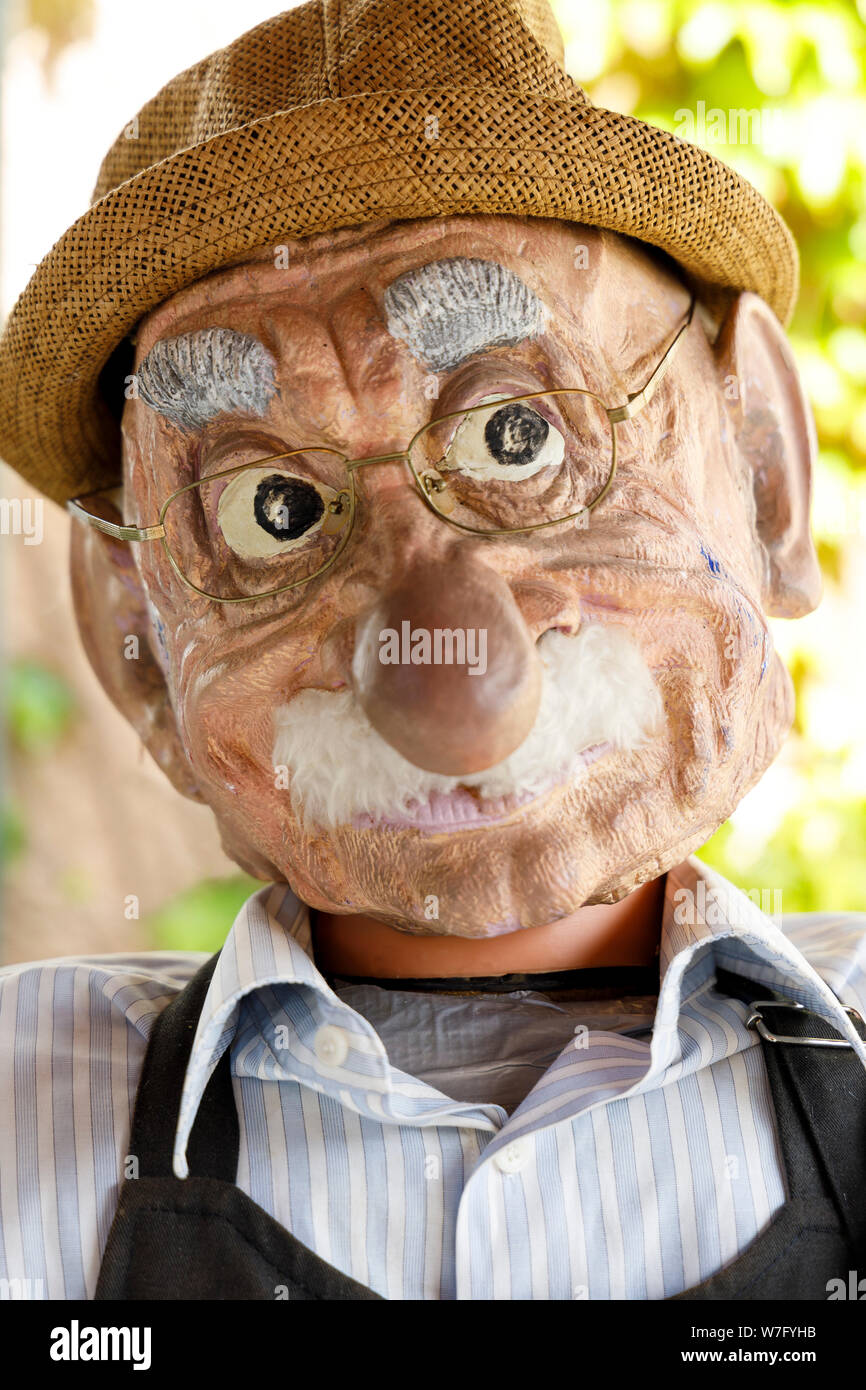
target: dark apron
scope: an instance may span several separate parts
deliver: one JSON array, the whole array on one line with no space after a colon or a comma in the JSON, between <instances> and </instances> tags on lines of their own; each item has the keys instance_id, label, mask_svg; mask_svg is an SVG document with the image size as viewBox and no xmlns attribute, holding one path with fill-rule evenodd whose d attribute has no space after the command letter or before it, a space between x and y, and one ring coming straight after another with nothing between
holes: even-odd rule
<instances>
[{"instance_id":1,"label":"dark apron","mask_svg":"<svg viewBox=\"0 0 866 1390\"><path fill-rule=\"evenodd\" d=\"M94 1296L98 1300L378 1300L381 1296L325 1262L280 1225L236 1185L240 1130L232 1090L229 1045L218 1063L203 1096L188 1144L189 1177L183 1181L172 1174L172 1154L184 1078L199 1015L217 959L214 955L155 1020L138 1086L129 1151L139 1160L139 1177L123 1181ZM676 1296L680 1299L772 1299L827 1300L827 1282L866 1267L866 1070L853 1051L764 1042L763 1046L790 1196L766 1230L731 1264L696 1287ZM779 1013L778 1031L797 1036L838 1036L820 1018ZM748 1002L768 990L721 971L717 981L721 992Z\"/></svg>"}]
</instances>

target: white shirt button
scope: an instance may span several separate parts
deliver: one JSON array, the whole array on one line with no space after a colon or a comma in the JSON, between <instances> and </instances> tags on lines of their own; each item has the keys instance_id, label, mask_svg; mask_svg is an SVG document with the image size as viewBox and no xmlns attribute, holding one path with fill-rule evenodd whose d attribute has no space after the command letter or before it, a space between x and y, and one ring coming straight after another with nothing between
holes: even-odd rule
<instances>
[{"instance_id":1,"label":"white shirt button","mask_svg":"<svg viewBox=\"0 0 866 1390\"><path fill-rule=\"evenodd\" d=\"M317 1059L324 1065L331 1067L340 1067L347 1057L349 1048L349 1041L345 1030L333 1025L323 1025L317 1031L314 1038L314 1051Z\"/></svg>"},{"instance_id":2,"label":"white shirt button","mask_svg":"<svg viewBox=\"0 0 866 1390\"><path fill-rule=\"evenodd\" d=\"M530 1141L525 1138L515 1140L506 1145L494 1155L493 1161L497 1168L504 1173L516 1173L524 1168L529 1158L530 1150Z\"/></svg>"}]
</instances>

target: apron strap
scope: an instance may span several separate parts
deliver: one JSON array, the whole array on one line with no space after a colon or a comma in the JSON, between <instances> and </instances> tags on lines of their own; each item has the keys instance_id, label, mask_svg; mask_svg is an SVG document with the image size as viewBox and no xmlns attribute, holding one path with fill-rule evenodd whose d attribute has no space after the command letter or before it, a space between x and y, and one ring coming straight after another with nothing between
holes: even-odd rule
<instances>
[{"instance_id":1,"label":"apron strap","mask_svg":"<svg viewBox=\"0 0 866 1390\"><path fill-rule=\"evenodd\" d=\"M806 1202L830 1199L837 1213L842 1232L854 1248L866 1248L866 1203L863 1199L863 1156L866 1151L866 1067L852 1048L834 1049L762 1039L762 1049L772 1092L780 1144L784 1158L791 1200ZM816 1013L787 1010L778 1013L778 1033L790 1036L838 1039L840 1034ZM748 1004L762 998L784 1002L779 992L720 969L717 974L717 990Z\"/></svg>"},{"instance_id":2,"label":"apron strap","mask_svg":"<svg viewBox=\"0 0 866 1390\"><path fill-rule=\"evenodd\" d=\"M219 957L218 951L199 969L186 986L154 1020L140 1080L131 1129L130 1150L138 1159L141 1177L171 1177L173 1149L185 1074L201 1010ZM232 1088L230 1064L230 1047L226 1048L206 1087L186 1149L190 1176L208 1177L236 1183L239 1151L239 1125Z\"/></svg>"},{"instance_id":3,"label":"apron strap","mask_svg":"<svg viewBox=\"0 0 866 1390\"><path fill-rule=\"evenodd\" d=\"M737 1258L700 1284L673 1297L675 1301L825 1300L832 1280L858 1266L866 1254L866 1206L862 1194L862 1155L866 1146L866 1070L852 1049L832 1049L781 1042L775 1044L762 1037L762 1052L770 1085L789 1198L767 1227ZM829 1024L815 1015L787 1009L779 1012L778 1032L794 1037L839 1037ZM717 973L717 992L750 1004L775 994L771 989L720 969Z\"/></svg>"},{"instance_id":4,"label":"apron strap","mask_svg":"<svg viewBox=\"0 0 866 1390\"><path fill-rule=\"evenodd\" d=\"M140 1080L131 1130L130 1151L139 1158L139 1177L124 1181L98 1275L95 1300L382 1300L380 1295L327 1263L290 1233L236 1185L240 1130L233 1097L230 1064L231 1048L227 1045L205 1089L187 1147L190 1176L182 1181L173 1175L171 1161L183 1082L201 1009L220 953L207 961L166 1009L154 1021Z\"/></svg>"}]
</instances>

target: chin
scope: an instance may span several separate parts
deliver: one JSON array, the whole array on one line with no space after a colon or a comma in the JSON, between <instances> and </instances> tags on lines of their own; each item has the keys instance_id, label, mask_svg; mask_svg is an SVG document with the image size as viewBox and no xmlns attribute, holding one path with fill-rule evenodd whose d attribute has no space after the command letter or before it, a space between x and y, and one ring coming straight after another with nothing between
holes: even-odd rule
<instances>
[{"instance_id":1,"label":"chin","mask_svg":"<svg viewBox=\"0 0 866 1390\"><path fill-rule=\"evenodd\" d=\"M587 903L615 901L657 873L658 853L646 845L646 760L654 761L650 749L641 754L599 749L575 778L555 782L543 791L487 803L463 787L406 815L319 829L293 822L284 839L292 854L281 866L284 875L309 906L334 913L363 913L406 933L487 939L547 924L568 916ZM622 815L623 800L641 804L634 812L635 833L642 829L644 844L628 844L628 830L612 835L611 820Z\"/></svg>"}]
</instances>

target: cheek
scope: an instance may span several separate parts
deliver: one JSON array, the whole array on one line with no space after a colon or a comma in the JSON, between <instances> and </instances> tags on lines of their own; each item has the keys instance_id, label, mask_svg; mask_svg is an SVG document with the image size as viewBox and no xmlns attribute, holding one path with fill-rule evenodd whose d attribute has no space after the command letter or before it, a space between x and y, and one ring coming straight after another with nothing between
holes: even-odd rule
<instances>
[{"instance_id":1,"label":"cheek","mask_svg":"<svg viewBox=\"0 0 866 1390\"><path fill-rule=\"evenodd\" d=\"M218 794L227 792L242 797L256 789L261 793L264 777L271 781L270 750L272 739L272 700L237 688L237 682L225 683L217 678L200 682L193 679L184 683L184 693L178 703L178 715L183 738L196 773Z\"/></svg>"},{"instance_id":2,"label":"cheek","mask_svg":"<svg viewBox=\"0 0 866 1390\"><path fill-rule=\"evenodd\" d=\"M270 791L277 795L272 758L275 709L292 698L302 681L305 655L284 639L267 651L255 647L243 634L222 628L209 641L196 638L178 646L180 654L175 670L174 705L180 734L198 778L214 799L230 797L243 804L252 797L258 804Z\"/></svg>"},{"instance_id":3,"label":"cheek","mask_svg":"<svg viewBox=\"0 0 866 1390\"><path fill-rule=\"evenodd\" d=\"M680 814L698 813L708 818L709 832L727 815L776 751L785 733L787 713L779 696L780 670L762 613L727 579L701 579L689 610L678 624L668 620L658 635L658 681L663 693L668 723L668 763L672 790Z\"/></svg>"}]
</instances>

